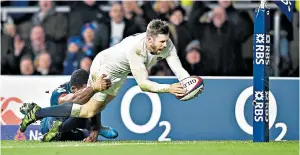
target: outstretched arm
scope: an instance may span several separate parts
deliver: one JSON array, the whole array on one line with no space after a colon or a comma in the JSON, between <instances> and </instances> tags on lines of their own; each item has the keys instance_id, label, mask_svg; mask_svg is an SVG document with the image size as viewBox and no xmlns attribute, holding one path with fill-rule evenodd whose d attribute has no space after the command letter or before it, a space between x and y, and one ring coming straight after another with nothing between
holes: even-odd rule
<instances>
[{"instance_id":1,"label":"outstretched arm","mask_svg":"<svg viewBox=\"0 0 300 155\"><path fill-rule=\"evenodd\" d=\"M170 55L166 58L167 62L171 69L178 79L180 81L185 78L186 78L190 76L188 72L184 69L177 54L177 52L175 46L172 46L172 48L170 52Z\"/></svg>"},{"instance_id":2,"label":"outstretched arm","mask_svg":"<svg viewBox=\"0 0 300 155\"><path fill-rule=\"evenodd\" d=\"M139 86L143 91L159 93L166 93L168 92L177 96L183 96L185 93L182 86L178 83L175 83L171 85L167 84L160 84L149 80L148 77L148 73L144 64L143 55L135 53L132 53L132 55L129 55L128 58L132 74L135 78Z\"/></svg>"},{"instance_id":3,"label":"outstretched arm","mask_svg":"<svg viewBox=\"0 0 300 155\"><path fill-rule=\"evenodd\" d=\"M169 89L170 85L168 84L160 84L149 80L148 77L148 73L146 67L145 67L143 58L144 56L140 54L138 54L134 52L130 55L128 55L128 59L132 74L136 80L139 86L143 91L159 93L164 93L169 92Z\"/></svg>"}]
</instances>

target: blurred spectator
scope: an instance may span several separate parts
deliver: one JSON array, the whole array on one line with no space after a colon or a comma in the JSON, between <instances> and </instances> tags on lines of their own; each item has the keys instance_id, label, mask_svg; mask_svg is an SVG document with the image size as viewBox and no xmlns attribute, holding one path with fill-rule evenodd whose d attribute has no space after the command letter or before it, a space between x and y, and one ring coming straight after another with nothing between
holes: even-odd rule
<instances>
[{"instance_id":1,"label":"blurred spectator","mask_svg":"<svg viewBox=\"0 0 300 155\"><path fill-rule=\"evenodd\" d=\"M195 41L190 42L186 48L186 60L187 64L185 65L184 66L186 70L187 70L190 75L196 75L198 76L205 75L204 70L205 70L204 66L205 67L201 62L202 56L201 52L200 43L198 40L193 40Z\"/></svg>"},{"instance_id":2,"label":"blurred spectator","mask_svg":"<svg viewBox=\"0 0 300 155\"><path fill-rule=\"evenodd\" d=\"M51 68L51 64L52 62L50 54L46 52L41 52L43 53L38 53L40 54L36 57L35 62L35 67L37 71L38 72L42 75L55 75L58 73Z\"/></svg>"},{"instance_id":3,"label":"blurred spectator","mask_svg":"<svg viewBox=\"0 0 300 155\"><path fill-rule=\"evenodd\" d=\"M121 5L119 4L113 4L113 5L110 11L109 16L110 16L112 20L111 21L111 34L110 43L110 47L120 42L123 38L122 34L123 34L125 28L124 17L124 11Z\"/></svg>"},{"instance_id":4,"label":"blurred spectator","mask_svg":"<svg viewBox=\"0 0 300 155\"><path fill-rule=\"evenodd\" d=\"M27 40L29 39L29 35L31 24L30 20L32 17L32 13L20 13L22 12L15 13L11 12L7 12L7 19L11 19L15 25L16 29L18 33L23 39ZM11 0L9 1L1 1L1 7L5 7L7 6L11 7L24 8L34 6L36 2L35 1L23 0L22 1L18 0Z\"/></svg>"},{"instance_id":5,"label":"blurred spectator","mask_svg":"<svg viewBox=\"0 0 300 155\"><path fill-rule=\"evenodd\" d=\"M213 9L212 16L208 21L204 23L199 22L200 17L205 13L198 10L198 9L193 7L189 21L190 25L193 29L192 30L197 39L200 40L203 51L205 58L201 59L202 63L205 64L205 68L208 72L206 73L210 76L221 76L225 75L230 76L241 76L244 66L244 64L240 47L244 38L240 36L240 33L232 23L227 21L226 13L224 8L219 6Z\"/></svg>"},{"instance_id":6,"label":"blurred spectator","mask_svg":"<svg viewBox=\"0 0 300 155\"><path fill-rule=\"evenodd\" d=\"M142 31L146 31L146 26L147 26L146 22L143 17L143 11L139 6L137 3L137 1L133 1L123 0L122 3L122 4L124 11L124 15L127 20L131 20L134 24L138 25L138 26L141 30Z\"/></svg>"},{"instance_id":7,"label":"blurred spectator","mask_svg":"<svg viewBox=\"0 0 300 155\"><path fill-rule=\"evenodd\" d=\"M219 0L218 3L219 5L225 9L227 17L227 20L232 23L238 36L239 36L242 43L248 39L252 34L253 36L254 24L251 18L247 12L245 11L239 11L233 7L232 2L231 0ZM241 47L239 47L239 50L241 50Z\"/></svg>"},{"instance_id":8,"label":"blurred spectator","mask_svg":"<svg viewBox=\"0 0 300 155\"><path fill-rule=\"evenodd\" d=\"M41 25L44 29L46 36L46 38L52 41L64 42L67 37L67 30L68 26L67 19L63 14L59 13L56 12L55 8L55 4L53 1L49 0L45 1L46 0L41 0L39 1L39 5L40 9L39 12L35 13L32 19L33 25Z\"/></svg>"},{"instance_id":9,"label":"blurred spectator","mask_svg":"<svg viewBox=\"0 0 300 155\"><path fill-rule=\"evenodd\" d=\"M170 32L172 41L176 48L178 53L178 55L182 63L184 63L185 59L185 49L187 45L192 39L192 37L189 32L186 22L183 20L185 15L185 10L181 7L179 6L170 11L170 20L169 18L170 26Z\"/></svg>"},{"instance_id":10,"label":"blurred spectator","mask_svg":"<svg viewBox=\"0 0 300 155\"><path fill-rule=\"evenodd\" d=\"M80 31L83 25L87 23L92 23L103 22L108 20L108 15L103 11L100 8L97 1L93 0L83 0L83 2L79 2L74 5L71 6L71 10L69 14L69 36L78 36L80 35Z\"/></svg>"},{"instance_id":11,"label":"blurred spectator","mask_svg":"<svg viewBox=\"0 0 300 155\"><path fill-rule=\"evenodd\" d=\"M31 49L32 48L34 53L37 54L41 52L41 51L45 51L47 47L45 37L44 29L40 26L36 26L32 28L30 36L31 45Z\"/></svg>"},{"instance_id":12,"label":"blurred spectator","mask_svg":"<svg viewBox=\"0 0 300 155\"><path fill-rule=\"evenodd\" d=\"M13 38L16 34L16 27L13 20L11 19L7 21L8 22L4 24L4 34L5 34Z\"/></svg>"},{"instance_id":13,"label":"blurred spectator","mask_svg":"<svg viewBox=\"0 0 300 155\"><path fill-rule=\"evenodd\" d=\"M96 28L94 24L90 23L86 24L85 24L82 29L81 32L82 37L84 42L83 44L83 48L82 49L86 56L89 56L92 60L95 57L96 53L94 50L94 43L93 43L94 41Z\"/></svg>"},{"instance_id":14,"label":"blurred spectator","mask_svg":"<svg viewBox=\"0 0 300 155\"><path fill-rule=\"evenodd\" d=\"M89 57L85 57L81 59L80 64L80 69L83 69L89 72L90 71L91 63L92 65L92 61Z\"/></svg>"},{"instance_id":15,"label":"blurred spectator","mask_svg":"<svg viewBox=\"0 0 300 155\"><path fill-rule=\"evenodd\" d=\"M62 66L65 56L65 44L55 43L51 41L46 40L44 30L41 26L36 26L32 28L30 36L30 44L31 48L35 54L36 55L43 51L47 51L51 56L52 61L52 65L60 69L62 68Z\"/></svg>"},{"instance_id":16,"label":"blurred spectator","mask_svg":"<svg viewBox=\"0 0 300 155\"><path fill-rule=\"evenodd\" d=\"M154 19L158 18L163 20L168 21L168 12L175 7L175 6L174 2L170 1L155 1L155 2L152 6L152 2L151 1L147 1L143 4L142 8L144 12L144 18L145 18L147 23Z\"/></svg>"},{"instance_id":17,"label":"blurred spectator","mask_svg":"<svg viewBox=\"0 0 300 155\"><path fill-rule=\"evenodd\" d=\"M96 33L95 43L96 49L95 47L96 53L97 53L114 45L118 43L124 38L133 34L143 32L134 23L125 19L124 18L124 14L122 6L120 3L113 3L111 9L109 13L110 18L111 16L111 21L104 23L99 24L99 26Z\"/></svg>"},{"instance_id":18,"label":"blurred spectator","mask_svg":"<svg viewBox=\"0 0 300 155\"><path fill-rule=\"evenodd\" d=\"M39 75L41 74L37 72L34 68L33 62L30 56L23 56L20 63L20 67L21 75Z\"/></svg>"},{"instance_id":19,"label":"blurred spectator","mask_svg":"<svg viewBox=\"0 0 300 155\"><path fill-rule=\"evenodd\" d=\"M1 30L1 55L2 55L1 59L3 62L3 56L8 53L12 51L13 51L13 40L16 34L16 29L15 25L12 20L11 17L7 22L3 21L3 28Z\"/></svg>"},{"instance_id":20,"label":"blurred spectator","mask_svg":"<svg viewBox=\"0 0 300 155\"><path fill-rule=\"evenodd\" d=\"M170 68L169 67L166 61L167 60L160 60L162 61L158 61L157 64L156 64L150 68L148 72L150 74L148 75L157 76L172 76L174 75Z\"/></svg>"},{"instance_id":21,"label":"blurred spectator","mask_svg":"<svg viewBox=\"0 0 300 155\"><path fill-rule=\"evenodd\" d=\"M151 76L166 76L166 73L163 67L164 66L158 65L153 66L150 70L149 73Z\"/></svg>"},{"instance_id":22,"label":"blurred spectator","mask_svg":"<svg viewBox=\"0 0 300 155\"><path fill-rule=\"evenodd\" d=\"M14 42L13 49L8 50L3 56L2 54L2 66L1 66L3 70L2 71L3 74L19 74L20 72L20 67L19 69L21 58L26 55L32 58L33 56L33 54L29 47L25 45L24 39L23 41L20 37L20 36L17 35L14 39Z\"/></svg>"},{"instance_id":23,"label":"blurred spectator","mask_svg":"<svg viewBox=\"0 0 300 155\"><path fill-rule=\"evenodd\" d=\"M64 65L63 74L66 75L71 75L73 72L74 71L79 68L79 63L82 58L84 55L84 54L80 49L82 45L80 37L71 37L68 41L68 49L66 58L63 65Z\"/></svg>"}]
</instances>

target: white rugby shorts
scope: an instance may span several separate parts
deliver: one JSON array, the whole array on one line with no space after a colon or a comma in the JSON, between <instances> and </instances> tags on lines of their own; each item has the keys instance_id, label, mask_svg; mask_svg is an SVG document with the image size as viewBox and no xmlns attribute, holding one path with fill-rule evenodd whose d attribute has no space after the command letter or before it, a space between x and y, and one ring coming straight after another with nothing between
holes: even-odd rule
<instances>
[{"instance_id":1,"label":"white rugby shorts","mask_svg":"<svg viewBox=\"0 0 300 155\"><path fill-rule=\"evenodd\" d=\"M115 96L126 80L127 78L127 74L126 76L116 77L111 75L107 70L108 70L106 66L105 65L104 60L96 61L94 60L90 68L90 73L88 83L88 84L86 85L91 86L92 79L92 75L96 75L97 78L103 74L105 74L108 76L104 79L110 79L111 81L111 86L109 89L99 92L95 93L91 98L92 99L94 99L98 101L105 101L108 95Z\"/></svg>"}]
</instances>

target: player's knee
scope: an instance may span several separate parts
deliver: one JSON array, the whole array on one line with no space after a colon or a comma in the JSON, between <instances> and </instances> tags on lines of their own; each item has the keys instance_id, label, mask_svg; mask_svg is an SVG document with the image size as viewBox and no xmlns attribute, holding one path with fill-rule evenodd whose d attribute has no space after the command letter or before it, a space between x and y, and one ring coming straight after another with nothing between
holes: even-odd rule
<instances>
[{"instance_id":1,"label":"player's knee","mask_svg":"<svg viewBox=\"0 0 300 155\"><path fill-rule=\"evenodd\" d=\"M91 118L98 113L98 110L94 108L82 108L80 113L80 117L83 118Z\"/></svg>"},{"instance_id":2,"label":"player's knee","mask_svg":"<svg viewBox=\"0 0 300 155\"><path fill-rule=\"evenodd\" d=\"M83 105L83 106L80 111L80 117L83 118L90 118L92 117L104 109L106 105L105 104L104 102L99 102L101 103L97 102L98 103L91 102L91 103Z\"/></svg>"},{"instance_id":3,"label":"player's knee","mask_svg":"<svg viewBox=\"0 0 300 155\"><path fill-rule=\"evenodd\" d=\"M80 114L80 117L83 118L91 118L97 113L92 110L82 110Z\"/></svg>"},{"instance_id":4,"label":"player's knee","mask_svg":"<svg viewBox=\"0 0 300 155\"><path fill-rule=\"evenodd\" d=\"M91 112L86 113L86 117L84 118L91 118L97 113L94 113L93 111Z\"/></svg>"},{"instance_id":5,"label":"player's knee","mask_svg":"<svg viewBox=\"0 0 300 155\"><path fill-rule=\"evenodd\" d=\"M99 112L103 111L105 109L106 105L102 105L104 106L101 106Z\"/></svg>"}]
</instances>

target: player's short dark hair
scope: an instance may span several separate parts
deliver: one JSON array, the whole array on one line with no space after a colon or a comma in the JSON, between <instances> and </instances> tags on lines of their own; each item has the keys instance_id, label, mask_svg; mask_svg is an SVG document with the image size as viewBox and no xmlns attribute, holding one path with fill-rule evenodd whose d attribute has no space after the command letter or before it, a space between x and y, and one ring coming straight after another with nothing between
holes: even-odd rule
<instances>
[{"instance_id":1,"label":"player's short dark hair","mask_svg":"<svg viewBox=\"0 0 300 155\"><path fill-rule=\"evenodd\" d=\"M71 76L70 85L73 86L78 87L82 87L85 83L86 85L89 78L89 74L86 70L82 69L79 69L74 72L73 73Z\"/></svg>"},{"instance_id":2,"label":"player's short dark hair","mask_svg":"<svg viewBox=\"0 0 300 155\"><path fill-rule=\"evenodd\" d=\"M165 21L163 21L159 19L155 19L153 20L148 24L146 32L148 37L149 36L154 37L160 34L165 34L165 35L169 34L170 31L168 23Z\"/></svg>"}]
</instances>

